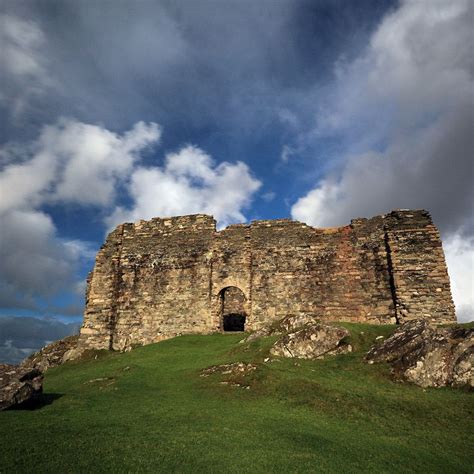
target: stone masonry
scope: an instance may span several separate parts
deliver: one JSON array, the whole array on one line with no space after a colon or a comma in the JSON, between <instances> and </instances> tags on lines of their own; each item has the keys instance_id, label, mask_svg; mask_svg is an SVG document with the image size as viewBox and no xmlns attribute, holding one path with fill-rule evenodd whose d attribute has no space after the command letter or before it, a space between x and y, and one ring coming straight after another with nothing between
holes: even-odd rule
<instances>
[{"instance_id":1,"label":"stone masonry","mask_svg":"<svg viewBox=\"0 0 474 474\"><path fill-rule=\"evenodd\" d=\"M201 214L168 218L160 218L119 225L109 236L97 255L94 269L88 277L85 315L79 341L79 349L107 349L124 350L133 346L151 343L183 333L208 333L223 330L226 314L239 314L245 317L245 330L257 330L288 315L302 315L325 321L347 321L379 324L397 323L420 318L436 323L455 322L455 316L450 287L440 236L427 211L396 210L388 214L368 219L356 219L346 226L334 228L313 228L303 223L286 219L257 221L247 224L232 225L218 232L213 217Z\"/></svg>"}]
</instances>

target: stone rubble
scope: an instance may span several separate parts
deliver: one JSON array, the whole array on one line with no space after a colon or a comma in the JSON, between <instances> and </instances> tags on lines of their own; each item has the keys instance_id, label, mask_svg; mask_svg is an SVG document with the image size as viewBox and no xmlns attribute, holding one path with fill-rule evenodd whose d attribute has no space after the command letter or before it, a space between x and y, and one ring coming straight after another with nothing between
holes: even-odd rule
<instances>
[{"instance_id":1,"label":"stone rubble","mask_svg":"<svg viewBox=\"0 0 474 474\"><path fill-rule=\"evenodd\" d=\"M200 376L203 377L207 377L214 374L229 375L245 375L254 371L258 368L255 364L239 362L234 363L212 366L202 370Z\"/></svg>"},{"instance_id":2,"label":"stone rubble","mask_svg":"<svg viewBox=\"0 0 474 474\"><path fill-rule=\"evenodd\" d=\"M257 370L257 365L249 363L239 362L234 363L212 366L202 370L200 374L201 377L208 377L215 374L226 376L227 379L219 382L222 385L226 385L239 388L250 389L250 385L246 383L242 383L245 379L242 378Z\"/></svg>"}]
</instances>

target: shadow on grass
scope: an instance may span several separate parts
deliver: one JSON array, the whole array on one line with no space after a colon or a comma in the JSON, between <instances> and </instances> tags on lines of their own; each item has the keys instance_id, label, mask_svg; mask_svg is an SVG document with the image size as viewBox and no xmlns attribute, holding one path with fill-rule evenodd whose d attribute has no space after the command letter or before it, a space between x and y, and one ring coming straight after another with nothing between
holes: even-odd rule
<instances>
[{"instance_id":1,"label":"shadow on grass","mask_svg":"<svg viewBox=\"0 0 474 474\"><path fill-rule=\"evenodd\" d=\"M65 394L57 393L41 393L40 395L32 399L26 401L20 404L10 407L9 410L28 410L26 411L38 410L46 406L50 405L63 396Z\"/></svg>"}]
</instances>

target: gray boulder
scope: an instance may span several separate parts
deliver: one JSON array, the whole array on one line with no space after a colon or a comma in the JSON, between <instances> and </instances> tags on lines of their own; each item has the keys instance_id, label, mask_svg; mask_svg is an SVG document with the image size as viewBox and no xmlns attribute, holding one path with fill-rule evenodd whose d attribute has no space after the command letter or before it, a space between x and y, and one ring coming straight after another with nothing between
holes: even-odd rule
<instances>
[{"instance_id":1,"label":"gray boulder","mask_svg":"<svg viewBox=\"0 0 474 474\"><path fill-rule=\"evenodd\" d=\"M474 373L472 367L474 359L474 329L457 326L447 327L433 327L423 320L413 320L402 325L387 339L379 345L373 346L366 356L366 360L370 363L379 362L389 362L392 366L392 375L397 379L412 382L423 387L462 386L474 388Z\"/></svg>"},{"instance_id":2,"label":"gray boulder","mask_svg":"<svg viewBox=\"0 0 474 474\"><path fill-rule=\"evenodd\" d=\"M72 335L56 341L44 347L39 351L26 358L20 365L23 367L36 368L43 372L45 372L48 368L60 365L66 361L65 354L74 349L77 345L79 335Z\"/></svg>"},{"instance_id":3,"label":"gray boulder","mask_svg":"<svg viewBox=\"0 0 474 474\"><path fill-rule=\"evenodd\" d=\"M303 314L291 315L287 316L280 321L278 328L281 333L286 333L293 332L297 330L308 326L312 326L320 322L315 315L310 313L305 313Z\"/></svg>"},{"instance_id":4,"label":"gray boulder","mask_svg":"<svg viewBox=\"0 0 474 474\"><path fill-rule=\"evenodd\" d=\"M0 411L21 405L34 404L41 395L43 378L41 371L35 368L28 368L19 366L15 366L7 364L0 364Z\"/></svg>"},{"instance_id":5,"label":"gray boulder","mask_svg":"<svg viewBox=\"0 0 474 474\"><path fill-rule=\"evenodd\" d=\"M269 327L264 327L262 328L257 330L248 335L248 336L240 341L240 343L244 343L263 337L269 336L276 333L273 328Z\"/></svg>"},{"instance_id":6,"label":"gray boulder","mask_svg":"<svg viewBox=\"0 0 474 474\"><path fill-rule=\"evenodd\" d=\"M282 320L275 324L267 326L255 331L241 341L242 343L251 341L263 337L273 335L279 335L295 331L304 327L317 324L319 321L315 315L310 313L305 313L303 314L292 314L285 317Z\"/></svg>"},{"instance_id":7,"label":"gray boulder","mask_svg":"<svg viewBox=\"0 0 474 474\"><path fill-rule=\"evenodd\" d=\"M326 355L333 355L352 351L352 347L345 342L350 332L340 327L317 323L308 326L284 336L275 343L270 350L270 354L274 356L307 359L321 358Z\"/></svg>"}]
</instances>

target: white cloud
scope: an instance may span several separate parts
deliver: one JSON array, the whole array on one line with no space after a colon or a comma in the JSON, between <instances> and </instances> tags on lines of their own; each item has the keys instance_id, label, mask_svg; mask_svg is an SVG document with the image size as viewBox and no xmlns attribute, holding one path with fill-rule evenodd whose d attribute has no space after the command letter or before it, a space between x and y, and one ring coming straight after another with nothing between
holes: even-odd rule
<instances>
[{"instance_id":1,"label":"white cloud","mask_svg":"<svg viewBox=\"0 0 474 474\"><path fill-rule=\"evenodd\" d=\"M62 290L73 292L77 286L76 273L80 260L92 260L96 251L85 241L59 239L52 218L40 209L45 204L60 204L91 205L103 207L112 205L118 185L127 179L141 153L150 145L156 144L159 140L161 132L158 124L138 122L130 131L120 135L97 125L86 124L72 120L61 120L57 124L44 127L38 139L32 144L11 146L7 145L3 151L4 165L0 172L0 258L2 269L0 276L0 301L4 307L35 308L35 298L49 299ZM19 162L8 157L12 149Z\"/></svg>"},{"instance_id":2,"label":"white cloud","mask_svg":"<svg viewBox=\"0 0 474 474\"><path fill-rule=\"evenodd\" d=\"M86 293L87 284L87 280L85 279L83 280L77 281L73 288L73 290L79 297L84 298Z\"/></svg>"},{"instance_id":3,"label":"white cloud","mask_svg":"<svg viewBox=\"0 0 474 474\"><path fill-rule=\"evenodd\" d=\"M318 132L323 133L336 130L353 131L355 135L361 134L358 139L366 142L370 136L374 141L387 134L393 136L421 126L440 114L452 109L453 104L463 103L472 93L472 74L473 60L471 52L472 36L471 26L472 4L469 0L458 0L454 2L432 2L429 6L424 2L414 0L403 2L399 9L386 16L373 35L365 53L351 63L337 62L335 69L337 83L328 101L322 103L318 118Z\"/></svg>"},{"instance_id":4,"label":"white cloud","mask_svg":"<svg viewBox=\"0 0 474 474\"><path fill-rule=\"evenodd\" d=\"M237 221L246 221L241 211L249 205L254 192L259 189L261 183L251 175L249 168L242 161L234 164L226 162L216 165L210 156L197 147L188 146L183 148L177 153L167 154L164 167L143 168L139 167L132 174L129 188L129 192L134 202L132 209L118 207L106 221L110 227L122 222L148 219L157 216L166 216L199 213L213 214L221 226Z\"/></svg>"},{"instance_id":5,"label":"white cloud","mask_svg":"<svg viewBox=\"0 0 474 474\"><path fill-rule=\"evenodd\" d=\"M44 127L39 138L33 146L26 147L25 154L34 150L31 157L18 164L14 163L7 164L0 172L0 212L15 208L32 208L46 202L68 202L105 206L113 200L117 182L127 177L134 163L145 148L158 142L161 134L159 126L154 123L146 124L139 121L129 132L119 135L99 126L86 124L76 121L63 119L54 125Z\"/></svg>"},{"instance_id":6,"label":"white cloud","mask_svg":"<svg viewBox=\"0 0 474 474\"><path fill-rule=\"evenodd\" d=\"M457 317L460 322L466 322L474 319L474 238L469 239L457 234L452 234L443 244L449 272L451 279L451 287L453 296L456 306Z\"/></svg>"},{"instance_id":7,"label":"white cloud","mask_svg":"<svg viewBox=\"0 0 474 474\"><path fill-rule=\"evenodd\" d=\"M41 193L45 192L53 181L55 177L55 164L50 155L40 152L30 159L20 164L12 163L3 168L0 173L0 213L5 212L11 209L22 208L28 208L36 206L41 201Z\"/></svg>"},{"instance_id":8,"label":"white cloud","mask_svg":"<svg viewBox=\"0 0 474 474\"><path fill-rule=\"evenodd\" d=\"M103 210L110 209L116 201L117 188L123 185L133 202L131 209L117 207L106 222L110 225L129 220L145 219L157 216L196 213L213 213L220 225L245 220L242 210L249 205L252 195L260 186L260 182L253 178L247 165L241 162L216 164L211 157L197 147L188 146L175 153L168 154L163 167L142 168L137 163L145 149L159 142L161 131L157 124L139 122L127 133L117 134L99 126L64 119L53 125L44 127L37 141L22 147L7 145L3 151L3 166L0 170L0 259L3 263L0 278L0 300L4 306L34 308L36 298L40 297L44 302L62 290L75 294L83 285L76 277L77 265L84 259L91 260L96 252L86 241L59 239L52 217L42 211L43 205L93 205ZM14 160L9 158L14 149Z\"/></svg>"},{"instance_id":9,"label":"white cloud","mask_svg":"<svg viewBox=\"0 0 474 474\"><path fill-rule=\"evenodd\" d=\"M62 242L65 247L70 255L77 259L81 259L92 260L95 258L97 251L93 243L75 239L73 240L62 240Z\"/></svg>"},{"instance_id":10,"label":"white cloud","mask_svg":"<svg viewBox=\"0 0 474 474\"><path fill-rule=\"evenodd\" d=\"M127 176L138 157L139 153L149 145L157 143L161 133L157 124L152 123L148 125L141 122L137 123L133 128L122 136L116 134L98 126L85 124L78 122L69 121L46 130L41 139L42 147L47 153L52 154L58 166L58 180L56 188L50 198L54 200L75 202L85 204L108 205L113 198L116 182ZM61 161L66 162L61 170Z\"/></svg>"},{"instance_id":11,"label":"white cloud","mask_svg":"<svg viewBox=\"0 0 474 474\"><path fill-rule=\"evenodd\" d=\"M447 242L455 242L457 261L469 260L470 250L455 239L474 234L474 199L472 151L474 147L472 128L474 118L472 61L472 2L460 0L454 2L432 2L406 1L396 10L385 17L373 35L366 52L351 64L336 64L336 84L333 92L319 110L316 136L343 136L348 148L340 169L325 175L315 187L293 205L292 216L313 225L326 226L346 224L353 217L380 214L395 208L426 208L430 211ZM453 283L453 292L458 311L473 316L474 302L465 296L468 287L457 282L472 282L473 274L465 265L451 263L450 273ZM449 254L452 260L453 244L448 244Z\"/></svg>"},{"instance_id":12,"label":"white cloud","mask_svg":"<svg viewBox=\"0 0 474 474\"><path fill-rule=\"evenodd\" d=\"M337 213L337 202L342 193L343 186L325 179L318 187L312 190L306 195L298 200L292 207L291 212L293 218L311 225L322 227L333 225L332 216ZM338 220L339 216L336 219Z\"/></svg>"},{"instance_id":13,"label":"white cloud","mask_svg":"<svg viewBox=\"0 0 474 474\"><path fill-rule=\"evenodd\" d=\"M471 155L474 144L470 129L473 122L473 111L467 106L458 106L456 110L442 116L425 128L391 142L383 152L371 151L349 156L340 172L327 175L317 186L293 205L292 216L313 225L322 226L344 225L357 216L370 216L386 212L395 208L425 208L431 211L436 223L446 235L456 231L472 219L474 197L472 160Z\"/></svg>"},{"instance_id":14,"label":"white cloud","mask_svg":"<svg viewBox=\"0 0 474 474\"><path fill-rule=\"evenodd\" d=\"M10 305L17 295L29 299L31 305L31 297L38 296L48 297L72 283L73 275L73 269L76 259L72 252L56 238L56 229L51 219L47 214L37 211L12 210L1 215L0 246L0 260L2 264L2 271L0 277L0 287L9 292L11 296Z\"/></svg>"},{"instance_id":15,"label":"white cloud","mask_svg":"<svg viewBox=\"0 0 474 474\"><path fill-rule=\"evenodd\" d=\"M282 147L282 151L280 157L280 158L283 163L288 163L288 162L290 158L295 152L295 150L291 147L287 145L285 145Z\"/></svg>"}]
</instances>

